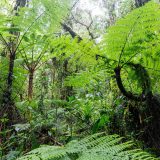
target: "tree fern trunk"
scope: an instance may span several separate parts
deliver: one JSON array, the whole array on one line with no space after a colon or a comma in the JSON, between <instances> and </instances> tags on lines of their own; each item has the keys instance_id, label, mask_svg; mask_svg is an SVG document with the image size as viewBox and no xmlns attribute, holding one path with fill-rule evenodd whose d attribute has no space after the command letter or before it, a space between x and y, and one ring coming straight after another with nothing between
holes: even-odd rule
<instances>
[{"instance_id":1,"label":"tree fern trunk","mask_svg":"<svg viewBox=\"0 0 160 160\"><path fill-rule=\"evenodd\" d=\"M8 50L9 54L9 63L7 76L6 83L6 88L4 91L2 99L2 102L0 114L0 118L4 118L8 120L4 122L0 122L0 132L5 130L6 129L10 128L13 124L17 122L18 119L19 121L20 115L15 105L14 106L14 101L12 98L12 93L14 72L14 62L16 57L17 43L17 38L19 34L19 32L10 32L10 34L14 35L15 39L14 40L10 40L10 44L7 46L6 46ZM15 6L13 10L16 11L15 16L19 15L18 14L18 8L20 7L24 7L26 2L26 0L20 0L24 2L24 3L19 3L20 1L18 0L17 0ZM8 138L4 137L0 137L0 141L2 142L6 140ZM14 25L15 24L10 25L13 27Z\"/></svg>"},{"instance_id":2,"label":"tree fern trunk","mask_svg":"<svg viewBox=\"0 0 160 160\"><path fill-rule=\"evenodd\" d=\"M32 100L33 96L33 84L34 72L32 69L29 73L29 78L28 91L28 100Z\"/></svg>"}]
</instances>

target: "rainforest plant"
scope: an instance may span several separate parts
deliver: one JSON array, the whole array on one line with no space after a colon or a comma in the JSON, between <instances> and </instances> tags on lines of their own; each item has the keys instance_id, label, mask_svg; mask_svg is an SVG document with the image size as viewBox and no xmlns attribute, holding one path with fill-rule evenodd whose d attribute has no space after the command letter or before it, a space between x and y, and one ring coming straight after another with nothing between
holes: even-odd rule
<instances>
[{"instance_id":1,"label":"rainforest plant","mask_svg":"<svg viewBox=\"0 0 160 160\"><path fill-rule=\"evenodd\" d=\"M48 159L57 160L66 160L64 159L70 160L74 159L75 160L112 160L110 159L119 160L123 159L128 160L154 160L158 159L153 157L153 156L148 153L136 148L133 142L131 141L124 141L122 137L120 137L117 135L107 135L107 136L98 133L87 137L82 139L79 141L75 140L70 142L65 146L60 147L58 146L43 146L34 150L33 150L20 158L16 159L19 160L40 160L38 159L45 160L50 160Z\"/></svg>"},{"instance_id":2,"label":"rainforest plant","mask_svg":"<svg viewBox=\"0 0 160 160\"><path fill-rule=\"evenodd\" d=\"M152 1L142 7L134 10L126 16L115 23L115 25L109 28L107 34L106 33L104 52L106 52L106 59L108 59L108 64L112 65L116 79L117 85L121 92L126 98L135 102L145 103L144 108L130 108L131 114L133 115L134 119L138 119L137 124L138 128L139 128L138 132L142 131L142 138L147 146L159 149L159 142L160 138L158 134L156 134L160 126L158 118L160 113L159 106L160 105L158 97L154 95L155 90L160 88L157 88L155 84L160 82L156 78L156 76L159 75L157 71L159 71L159 41L160 36L159 32L160 22L159 18L160 14L159 4ZM125 77L127 80L123 81ZM137 115L140 115L139 119Z\"/></svg>"},{"instance_id":3,"label":"rainforest plant","mask_svg":"<svg viewBox=\"0 0 160 160\"><path fill-rule=\"evenodd\" d=\"M85 160L118 159L134 160L145 159L158 159L136 147L132 141L126 141L122 136L138 140L138 145L148 149L149 148L159 153L160 143L160 138L159 134L160 126L160 108L159 95L155 94L159 89L159 46L160 38L159 34L160 20L160 4L153 1L135 10L134 2L130 0L120 6L124 8L128 6L124 12L118 14L120 8L116 8L120 0L109 2L104 0L109 10L109 22L100 22L99 16L92 18L93 13L87 13L90 17L91 21L90 26L85 25L92 39L88 39L84 32L83 28L77 29L73 23L76 17L68 15L70 0L16 0L11 3L11 1L1 0L0 4L0 119L0 159L14 160L18 157L18 160L48 160L70 160L81 159ZM93 28L94 24L98 24L95 28L101 29L112 24L106 31L105 35L97 39L94 35L98 35L102 33ZM74 5L72 9L79 14L82 10L74 8L80 1L74 1ZM103 131L108 134L94 134ZM91 22L98 19L98 23L93 22L93 26ZM118 16L123 17L116 20ZM80 137L84 137L80 141ZM82 22L77 20L77 23Z\"/></svg>"}]
</instances>

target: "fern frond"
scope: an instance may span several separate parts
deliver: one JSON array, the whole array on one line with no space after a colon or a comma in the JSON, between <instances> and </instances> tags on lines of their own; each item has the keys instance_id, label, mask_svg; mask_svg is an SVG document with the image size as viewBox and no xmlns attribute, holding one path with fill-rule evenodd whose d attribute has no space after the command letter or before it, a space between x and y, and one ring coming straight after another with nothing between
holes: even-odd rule
<instances>
[{"instance_id":1,"label":"fern frond","mask_svg":"<svg viewBox=\"0 0 160 160\"><path fill-rule=\"evenodd\" d=\"M43 147L38 148L34 150L33 150L27 154L27 155L23 157L18 159L19 160L46 160L53 159L57 159L57 160L63 157L66 157L67 155L65 149L63 147L51 146L41 146Z\"/></svg>"},{"instance_id":2,"label":"fern frond","mask_svg":"<svg viewBox=\"0 0 160 160\"><path fill-rule=\"evenodd\" d=\"M158 64L159 62L158 56L159 50L159 36L160 18L159 20L160 13L159 4L152 1L148 3L145 6L134 10L126 16L125 17L118 20L115 24L115 25L109 28L103 43L104 53L106 56L106 53L109 58L115 58L113 59L119 61L122 63L126 61L126 59L133 58L130 60L134 60L138 63L143 57L143 62L146 66L148 63L147 58L148 60L149 57L150 61L154 59ZM152 66L153 68L153 63Z\"/></svg>"},{"instance_id":3,"label":"fern frond","mask_svg":"<svg viewBox=\"0 0 160 160\"><path fill-rule=\"evenodd\" d=\"M87 137L79 141L72 141L65 146L66 147L50 146L43 146L30 152L26 155L16 160L73 160L71 159L78 160L112 160L110 159L119 160L150 160L158 160L158 159L140 149L134 149L135 147L134 143L131 141L124 142L123 138L118 136L119 135L108 135L106 136L101 133L99 133Z\"/></svg>"}]
</instances>

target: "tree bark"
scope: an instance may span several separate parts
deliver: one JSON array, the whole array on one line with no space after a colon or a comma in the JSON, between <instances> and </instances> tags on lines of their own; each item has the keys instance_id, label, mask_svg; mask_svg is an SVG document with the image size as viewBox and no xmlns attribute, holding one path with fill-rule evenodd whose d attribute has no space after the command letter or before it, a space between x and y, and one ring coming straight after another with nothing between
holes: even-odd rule
<instances>
[{"instance_id":1,"label":"tree bark","mask_svg":"<svg viewBox=\"0 0 160 160\"><path fill-rule=\"evenodd\" d=\"M72 38L76 38L77 37L78 38L78 42L82 41L82 39L77 33L72 30L72 28L71 28L65 24L63 23L61 23L62 26L65 31L69 32L72 37Z\"/></svg>"},{"instance_id":2,"label":"tree bark","mask_svg":"<svg viewBox=\"0 0 160 160\"><path fill-rule=\"evenodd\" d=\"M9 65L8 70L6 83L6 87L3 94L2 101L1 109L0 114L0 118L6 118L7 120L7 122L0 122L0 132L7 128L9 128L15 123L19 120L20 116L18 111L16 107L12 98L13 79L14 75L14 63L16 56L17 38L15 38L16 39L10 41L10 43L7 47L9 54ZM26 0L22 0L17 0L15 6L13 10L16 11L15 16L18 16L18 9L19 7L23 7L25 6ZM19 35L19 32L10 32L10 34L12 34L16 37ZM3 138L5 142L5 137L0 138L1 143L2 142ZM21 2L23 1L23 3L18 3L21 1ZM14 26L14 24L11 25Z\"/></svg>"},{"instance_id":3,"label":"tree bark","mask_svg":"<svg viewBox=\"0 0 160 160\"><path fill-rule=\"evenodd\" d=\"M150 1L151 0L135 0L135 5L137 8L142 6L146 3Z\"/></svg>"},{"instance_id":4,"label":"tree bark","mask_svg":"<svg viewBox=\"0 0 160 160\"><path fill-rule=\"evenodd\" d=\"M117 81L117 84L119 88L123 95L132 100L142 102L142 101L146 101L149 96L152 96L151 86L150 77L148 74L147 70L140 64L128 63L126 64L131 67L136 71L134 72L139 72L141 73L140 77L142 82L138 82L141 83L142 89L142 93L140 95L134 94L128 91L127 91L122 82L121 77L121 67L119 66L114 69L116 81Z\"/></svg>"},{"instance_id":5,"label":"tree bark","mask_svg":"<svg viewBox=\"0 0 160 160\"><path fill-rule=\"evenodd\" d=\"M28 100L32 100L33 96L33 82L34 74L34 70L30 70L29 73L29 81L28 85L29 83L28 88Z\"/></svg>"},{"instance_id":6,"label":"tree bark","mask_svg":"<svg viewBox=\"0 0 160 160\"><path fill-rule=\"evenodd\" d=\"M137 137L141 139L138 140L143 140L146 146L150 148L154 148L155 149L160 153L160 135L158 134L160 129L160 100L159 96L153 95L152 93L149 74L148 74L146 69L140 64L134 64L132 63L127 65L132 66L133 66L135 71L139 70L141 73L141 77L140 77L143 82L142 85L142 94L138 95L136 95L128 91L127 91L122 82L121 77L121 71L120 73L121 68L120 67L116 67L114 71L115 71L115 76L117 83L117 85L120 90L122 94L130 100L137 101L141 102L142 107L143 105L143 110L139 110L141 109L134 107L136 106L131 106L130 105L129 110L133 118L133 122L137 125L136 128L137 131L136 132L141 136ZM140 116L144 118L141 119L141 122L137 123L138 116L136 115L142 115ZM132 131L134 131L133 127L135 126L132 126ZM131 121L128 122L131 124ZM143 100L143 104L142 102Z\"/></svg>"},{"instance_id":7,"label":"tree bark","mask_svg":"<svg viewBox=\"0 0 160 160\"><path fill-rule=\"evenodd\" d=\"M16 3L14 7L14 10L17 11L19 7L25 7L29 0L16 0Z\"/></svg>"}]
</instances>

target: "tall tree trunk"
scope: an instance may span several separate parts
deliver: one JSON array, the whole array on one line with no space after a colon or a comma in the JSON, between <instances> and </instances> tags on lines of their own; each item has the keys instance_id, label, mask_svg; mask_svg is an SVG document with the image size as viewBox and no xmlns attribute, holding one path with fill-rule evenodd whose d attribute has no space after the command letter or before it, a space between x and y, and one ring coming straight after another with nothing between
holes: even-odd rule
<instances>
[{"instance_id":1,"label":"tall tree trunk","mask_svg":"<svg viewBox=\"0 0 160 160\"><path fill-rule=\"evenodd\" d=\"M33 82L34 74L34 70L30 70L29 73L29 77L28 90L28 100L32 100L33 96Z\"/></svg>"},{"instance_id":2,"label":"tall tree trunk","mask_svg":"<svg viewBox=\"0 0 160 160\"><path fill-rule=\"evenodd\" d=\"M14 10L17 11L19 7L23 7L26 6L29 0L16 0L16 3L14 7Z\"/></svg>"},{"instance_id":3,"label":"tall tree trunk","mask_svg":"<svg viewBox=\"0 0 160 160\"><path fill-rule=\"evenodd\" d=\"M14 102L12 98L13 79L14 75L14 63L16 56L17 38L16 38L19 34L19 32L11 32L15 37L15 38L12 42L12 39L10 43L10 48L8 48L9 54L9 65L7 77L6 84L6 88L3 94L2 101L1 109L0 114L0 118L4 118L4 116L7 120L7 122L0 122L0 132L7 128L10 128L19 118L19 114L17 109L14 104ZM19 7L23 7L25 6L26 0L16 0L16 3L14 9L16 12L15 16L18 16L18 9ZM1 144L3 142L3 138L5 142L5 137L0 137ZM14 26L14 24L11 25ZM22 2L24 3L19 3Z\"/></svg>"},{"instance_id":4,"label":"tall tree trunk","mask_svg":"<svg viewBox=\"0 0 160 160\"><path fill-rule=\"evenodd\" d=\"M13 83L14 67L14 63L16 56L16 50L17 42L17 38L14 39L16 40L11 41L10 48L8 48L9 52L9 67L8 72L6 85L6 89L3 95L2 104L2 111L0 115L1 116L7 115L8 120L8 124L9 126L13 124L11 123L14 123L14 117L15 117L19 116L14 114L19 113L17 112L18 111L14 112L15 108L14 103L12 99L12 91ZM27 0L16 0L16 3L14 9L16 12L15 16L18 16L18 8L20 7L24 7L26 4ZM13 32L10 34L12 34L16 37L20 34L17 32ZM14 24L11 25L14 26Z\"/></svg>"},{"instance_id":5,"label":"tall tree trunk","mask_svg":"<svg viewBox=\"0 0 160 160\"><path fill-rule=\"evenodd\" d=\"M151 0L135 0L135 4L137 8L142 6L146 3L150 1Z\"/></svg>"},{"instance_id":6,"label":"tall tree trunk","mask_svg":"<svg viewBox=\"0 0 160 160\"><path fill-rule=\"evenodd\" d=\"M9 127L15 122L15 118L17 119L19 116L16 114L19 112L15 111L15 109L14 104L12 100L12 92L13 76L13 70L14 66L15 54L10 54L9 61L9 66L7 79L6 86L7 86L5 91L3 95L1 108L0 117L2 118L6 118L7 120L7 122L5 123L1 122L0 127L1 125L0 131L4 130L4 129Z\"/></svg>"}]
</instances>

